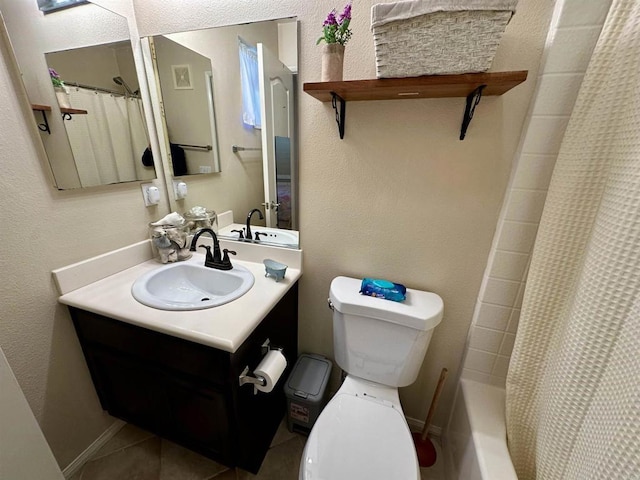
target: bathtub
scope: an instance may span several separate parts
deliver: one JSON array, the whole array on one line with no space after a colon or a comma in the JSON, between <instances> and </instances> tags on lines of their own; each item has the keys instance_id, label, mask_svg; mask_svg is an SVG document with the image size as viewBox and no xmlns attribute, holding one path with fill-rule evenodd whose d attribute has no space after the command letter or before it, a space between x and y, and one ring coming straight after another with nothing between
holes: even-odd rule
<instances>
[{"instance_id":1,"label":"bathtub","mask_svg":"<svg viewBox=\"0 0 640 480\"><path fill-rule=\"evenodd\" d=\"M443 438L443 451L447 480L518 480L509 455L506 439L505 410L505 389L466 379L461 379L459 384L454 406L449 423Z\"/></svg>"}]
</instances>

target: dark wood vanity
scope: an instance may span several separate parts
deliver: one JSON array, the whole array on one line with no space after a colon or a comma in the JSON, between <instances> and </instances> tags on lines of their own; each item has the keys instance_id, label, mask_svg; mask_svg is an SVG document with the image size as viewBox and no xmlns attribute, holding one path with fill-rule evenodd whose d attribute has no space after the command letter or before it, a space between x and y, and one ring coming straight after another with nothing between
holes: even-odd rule
<instances>
[{"instance_id":1,"label":"dark wood vanity","mask_svg":"<svg viewBox=\"0 0 640 480\"><path fill-rule=\"evenodd\" d=\"M102 407L112 415L177 443L230 467L239 467L253 473L257 473L285 411L286 404L283 386L297 358L297 332L298 286L296 282L237 350L232 353L140 327L73 307L69 308ZM254 395L252 385L239 386L239 377L247 365L252 372L262 359L262 345L268 338L273 346L282 347L287 363L287 368L271 393Z\"/></svg>"}]
</instances>

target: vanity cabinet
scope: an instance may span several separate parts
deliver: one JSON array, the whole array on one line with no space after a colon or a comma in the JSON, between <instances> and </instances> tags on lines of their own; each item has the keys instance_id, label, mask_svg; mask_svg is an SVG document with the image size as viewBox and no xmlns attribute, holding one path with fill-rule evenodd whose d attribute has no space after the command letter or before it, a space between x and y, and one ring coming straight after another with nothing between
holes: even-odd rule
<instances>
[{"instance_id":1,"label":"vanity cabinet","mask_svg":"<svg viewBox=\"0 0 640 480\"><path fill-rule=\"evenodd\" d=\"M285 411L286 403L283 386L297 357L297 308L298 290L296 282L236 351L232 353L140 327L73 307L69 308L102 407L112 415L184 446L230 467L237 467L257 473ZM272 392L254 394L252 385L239 386L239 377L247 365L252 372L262 359L262 345L268 338L274 347L282 347L287 360L287 368Z\"/></svg>"}]
</instances>

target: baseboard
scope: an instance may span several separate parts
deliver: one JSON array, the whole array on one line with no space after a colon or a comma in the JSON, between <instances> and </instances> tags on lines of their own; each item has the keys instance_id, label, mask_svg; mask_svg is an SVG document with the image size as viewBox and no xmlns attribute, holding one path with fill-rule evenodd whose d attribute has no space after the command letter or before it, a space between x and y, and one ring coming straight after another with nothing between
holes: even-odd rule
<instances>
[{"instance_id":1,"label":"baseboard","mask_svg":"<svg viewBox=\"0 0 640 480\"><path fill-rule=\"evenodd\" d=\"M405 417L408 425L409 425L411 431L421 431L424 427L424 421L423 421L409 417ZM436 437L440 437L442 433L442 428L437 426L431 425L428 431L429 434Z\"/></svg>"},{"instance_id":2,"label":"baseboard","mask_svg":"<svg viewBox=\"0 0 640 480\"><path fill-rule=\"evenodd\" d=\"M67 479L71 477L80 470L89 459L112 438L126 425L126 422L119 420L115 420L113 424L109 427L86 449L65 468L62 472L65 478Z\"/></svg>"},{"instance_id":3,"label":"baseboard","mask_svg":"<svg viewBox=\"0 0 640 480\"><path fill-rule=\"evenodd\" d=\"M459 478L457 474L449 443L448 434L446 434L441 437L441 443L442 451L444 459L444 472L446 480Z\"/></svg>"}]
</instances>

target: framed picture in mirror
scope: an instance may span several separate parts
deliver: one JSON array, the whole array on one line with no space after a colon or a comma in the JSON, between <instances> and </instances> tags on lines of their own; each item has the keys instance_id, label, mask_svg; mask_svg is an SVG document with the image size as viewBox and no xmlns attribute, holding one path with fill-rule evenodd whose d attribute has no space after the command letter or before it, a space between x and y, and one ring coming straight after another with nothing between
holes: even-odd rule
<instances>
[{"instance_id":1,"label":"framed picture in mirror","mask_svg":"<svg viewBox=\"0 0 640 480\"><path fill-rule=\"evenodd\" d=\"M173 74L173 81L174 89L193 89L191 78L191 72L190 65L171 65L171 69Z\"/></svg>"}]
</instances>

